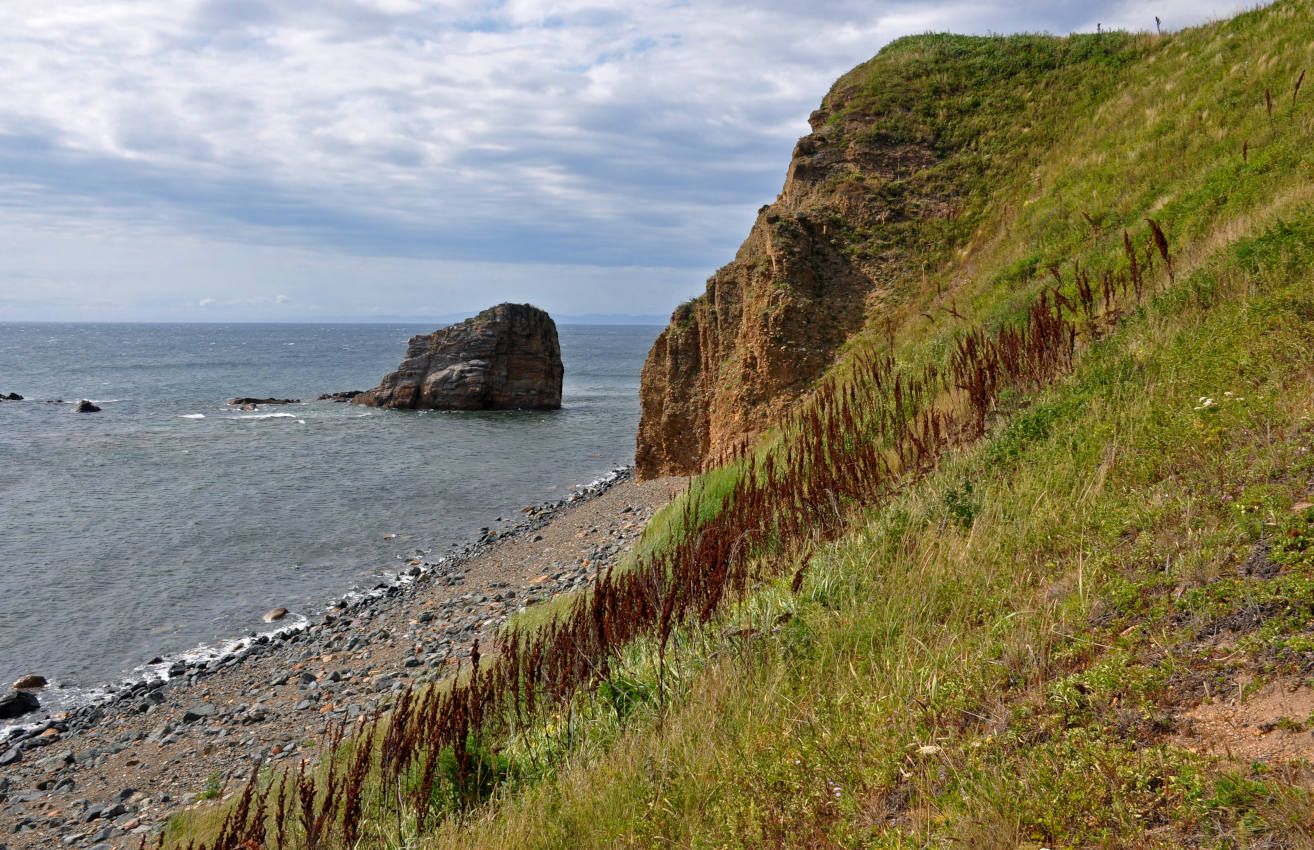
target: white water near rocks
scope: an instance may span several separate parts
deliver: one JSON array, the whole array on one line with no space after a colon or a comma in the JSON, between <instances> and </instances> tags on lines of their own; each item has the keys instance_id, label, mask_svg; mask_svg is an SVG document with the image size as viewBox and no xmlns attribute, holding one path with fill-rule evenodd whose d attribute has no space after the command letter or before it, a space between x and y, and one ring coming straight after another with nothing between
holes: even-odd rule
<instances>
[{"instance_id":1,"label":"white water near rocks","mask_svg":"<svg viewBox=\"0 0 1314 850\"><path fill-rule=\"evenodd\" d=\"M519 516L518 507L561 497L633 459L639 369L659 327L560 327L565 372L562 411L453 413L374 410L313 399L321 393L371 387L398 363L409 337L433 327L362 325L0 325L0 394L18 392L26 401L0 403L0 685L33 671L73 689L108 680L152 658L270 628L260 618L274 606L310 614L350 590L371 586L423 549L432 557ZM301 398L305 404L243 411L225 405L234 396ZM103 412L75 415L70 401L93 399Z\"/></svg>"}]
</instances>

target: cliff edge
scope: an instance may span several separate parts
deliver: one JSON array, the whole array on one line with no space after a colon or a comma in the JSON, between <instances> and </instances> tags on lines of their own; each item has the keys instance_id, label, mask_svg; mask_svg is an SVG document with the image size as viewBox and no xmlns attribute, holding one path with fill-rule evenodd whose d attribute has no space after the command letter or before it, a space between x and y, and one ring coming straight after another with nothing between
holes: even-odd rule
<instances>
[{"instance_id":1,"label":"cliff edge","mask_svg":"<svg viewBox=\"0 0 1314 850\"><path fill-rule=\"evenodd\" d=\"M864 103L861 75L854 73L839 81L809 121L812 132L796 144L781 195L762 209L734 260L709 278L704 294L678 307L654 344L641 372L641 413L635 462L640 478L695 474L769 427L827 368L841 344L863 325L870 311L910 261L896 246L912 224L951 217L957 197L951 182L931 178L944 153L931 133L882 131L882 116Z\"/></svg>"}]
</instances>

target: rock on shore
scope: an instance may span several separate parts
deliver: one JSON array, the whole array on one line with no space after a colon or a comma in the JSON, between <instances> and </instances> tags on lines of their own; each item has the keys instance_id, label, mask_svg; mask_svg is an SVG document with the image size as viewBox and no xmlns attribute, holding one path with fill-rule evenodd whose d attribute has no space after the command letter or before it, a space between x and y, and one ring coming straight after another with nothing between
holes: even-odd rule
<instances>
[{"instance_id":1,"label":"rock on shore","mask_svg":"<svg viewBox=\"0 0 1314 850\"><path fill-rule=\"evenodd\" d=\"M413 336L398 370L385 376L377 387L354 397L351 403L365 406L410 409L478 410L483 409L555 409L560 407L563 369L556 325L547 313L530 305L503 303L486 310L469 319L427 335Z\"/></svg>"},{"instance_id":2,"label":"rock on shore","mask_svg":"<svg viewBox=\"0 0 1314 850\"><path fill-rule=\"evenodd\" d=\"M0 697L0 719L12 719L37 710L41 708L38 699L26 690L15 690Z\"/></svg>"}]
</instances>

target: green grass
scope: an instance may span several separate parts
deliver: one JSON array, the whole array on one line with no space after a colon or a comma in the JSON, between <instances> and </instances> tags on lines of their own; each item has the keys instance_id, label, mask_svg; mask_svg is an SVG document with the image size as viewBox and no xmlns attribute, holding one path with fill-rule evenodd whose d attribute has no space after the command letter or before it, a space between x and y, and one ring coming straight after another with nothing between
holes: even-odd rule
<instances>
[{"instance_id":1,"label":"green grass","mask_svg":"<svg viewBox=\"0 0 1314 850\"><path fill-rule=\"evenodd\" d=\"M1245 272L1248 240L1207 258L1234 310L1182 299L1173 289L1086 355L1074 376L891 503L857 521L852 533L815 556L798 595L779 584L764 588L718 625L686 633L680 701L659 722L651 699L624 713L580 715L588 734L552 774L428 840L425 846L804 846L1224 845L1275 835L1310 842L1309 801L1299 782L1194 754L1172 744L1174 682L1191 672L1194 618L1218 618L1238 607L1236 567L1264 535L1228 495L1248 492L1281 517L1313 474L1309 347L1314 327L1284 305L1314 298L1306 279L1286 279L1280 263ZM1256 630L1252 639L1309 634L1314 567L1302 528L1275 556L1289 570L1262 592L1294 610ZM652 681L652 658L638 647L625 674L632 682ZM1229 392L1246 400L1197 410L1199 397ZM969 520L959 505L969 480L975 507ZM794 616L776 631L770 627L786 609ZM748 639L728 637L745 626L759 633Z\"/></svg>"},{"instance_id":2,"label":"green grass","mask_svg":"<svg viewBox=\"0 0 1314 850\"><path fill-rule=\"evenodd\" d=\"M850 506L839 538L787 542L786 555L760 553L763 582L707 624L680 626L665 652L644 639L627 648L606 683L515 733L482 742L506 779L484 804L461 808L420 836L410 821L376 822L366 847L1174 847L1314 846L1311 765L1233 760L1189 748L1182 712L1251 683L1314 684L1314 510L1291 511L1314 484L1314 167L1310 151L1314 88L1291 104L1294 81L1314 59L1314 3L1288 1L1174 35L979 38L936 35L899 40L837 82L827 104L841 133L933 147L940 161L922 172L877 188L893 203L939 185L958 211L946 219L837 231L855 254L901 250L901 275L844 355L887 350L909 369L941 360L968 321L994 328L1017 317L1053 281L1048 267L1105 269L1121 262L1124 229L1144 247L1151 216L1169 232L1175 277L1157 273L1148 297L1081 341L1073 374L1048 389L1007 392L983 439L967 442L878 504ZM668 547L720 511L741 469L713 470L649 526L640 547ZM519 625L547 621L567 600L526 611ZM777 428L757 448L775 452L795 437ZM796 552L811 552L797 592L790 589ZM852 381L852 364L841 357L831 376ZM696 499L698 521L685 528L686 501Z\"/></svg>"}]
</instances>

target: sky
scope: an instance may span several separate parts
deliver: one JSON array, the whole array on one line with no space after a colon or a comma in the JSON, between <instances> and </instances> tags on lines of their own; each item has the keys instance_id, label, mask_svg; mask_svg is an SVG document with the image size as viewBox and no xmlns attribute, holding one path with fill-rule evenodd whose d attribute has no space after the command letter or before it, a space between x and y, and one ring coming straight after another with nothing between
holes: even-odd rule
<instances>
[{"instance_id":1,"label":"sky","mask_svg":"<svg viewBox=\"0 0 1314 850\"><path fill-rule=\"evenodd\" d=\"M467 314L501 301L529 301L556 315L615 314L665 316L733 256L760 207L779 193L792 147L833 80L901 35L929 32L998 33L1152 29L1155 14L1172 30L1233 13L1235 0L1041 2L849 0L661 0L619 3L555 0L2 0L0 12L0 321L373 321Z\"/></svg>"}]
</instances>

